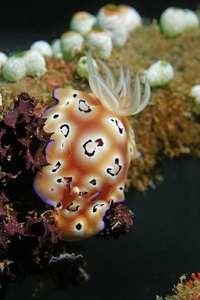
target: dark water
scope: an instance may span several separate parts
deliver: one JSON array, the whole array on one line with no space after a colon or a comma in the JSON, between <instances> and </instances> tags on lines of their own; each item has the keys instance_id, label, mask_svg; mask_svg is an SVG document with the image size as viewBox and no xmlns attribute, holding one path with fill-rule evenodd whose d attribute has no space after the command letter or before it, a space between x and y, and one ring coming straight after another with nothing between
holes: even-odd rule
<instances>
[{"instance_id":1,"label":"dark water","mask_svg":"<svg viewBox=\"0 0 200 300\"><path fill-rule=\"evenodd\" d=\"M0 51L6 52L8 54L14 51L20 51L28 49L33 42L43 39L51 42L58 37L69 28L69 22L73 14L78 11L85 10L95 15L101 7L110 2L117 4L125 3L134 7L144 18L155 18L159 19L160 14L169 6L176 6L184 8L197 9L199 1L195 0L160 0L156 1L148 0L124 0L126 1L118 0L113 1L103 0L90 0L86 1L82 0L72 0L74 1L62 0L53 1L45 0L37 0L33 1L22 0L18 1L8 0L0 0Z\"/></svg>"},{"instance_id":2,"label":"dark water","mask_svg":"<svg viewBox=\"0 0 200 300\"><path fill-rule=\"evenodd\" d=\"M200 160L181 159L174 161L165 161L162 166L165 180L154 190L150 190L145 194L130 191L127 195L127 205L135 212L134 227L129 234L123 237L118 241L105 241L94 238L81 242L85 249L84 255L88 262L87 270L91 275L90 280L77 289L70 289L63 291L56 291L51 284L47 283L38 299L58 300L76 300L83 299L108 300L112 299L123 300L154 300L156 295L164 296L170 293L173 286L182 274L200 271L200 229L199 225L200 211ZM45 1L15 1L1 0L0 5L1 16L0 21L0 50L7 53L28 49L30 44L39 39L44 39L50 42L68 28L69 21L73 13L80 10L85 10L95 14L99 8L109 1L66 1L59 0L52 3ZM199 1L180 1L164 1L145 1L113 1L117 4L124 2L135 7L143 17L158 17L163 10L171 5L196 9ZM17 291L10 285L6 300L13 300L30 299L37 280L33 278L27 278Z\"/></svg>"}]
</instances>

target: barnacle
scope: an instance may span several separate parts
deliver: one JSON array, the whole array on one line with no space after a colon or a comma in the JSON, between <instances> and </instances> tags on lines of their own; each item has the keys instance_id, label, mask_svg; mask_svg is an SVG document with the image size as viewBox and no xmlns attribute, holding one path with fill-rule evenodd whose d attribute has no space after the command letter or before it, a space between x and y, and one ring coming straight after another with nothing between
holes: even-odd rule
<instances>
[{"instance_id":1,"label":"barnacle","mask_svg":"<svg viewBox=\"0 0 200 300\"><path fill-rule=\"evenodd\" d=\"M87 54L89 75L88 79L90 87L93 93L109 111L115 112L117 116L128 116L133 115L138 113L144 109L148 103L151 94L150 87L147 81L145 81L145 90L144 95L145 96L141 97L141 91L140 82L138 74L136 74L135 85L134 92L132 91L130 73L128 68L125 73L121 67L119 78L117 83L111 70L104 62L99 59L97 59L99 63L106 74L105 81L101 76L96 68L93 63L93 60L90 54Z\"/></svg>"}]
</instances>

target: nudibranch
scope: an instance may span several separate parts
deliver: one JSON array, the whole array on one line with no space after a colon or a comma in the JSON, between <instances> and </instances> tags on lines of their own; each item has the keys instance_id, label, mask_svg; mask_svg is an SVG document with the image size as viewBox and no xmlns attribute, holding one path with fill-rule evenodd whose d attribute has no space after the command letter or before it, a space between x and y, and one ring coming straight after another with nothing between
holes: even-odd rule
<instances>
[{"instance_id":1,"label":"nudibranch","mask_svg":"<svg viewBox=\"0 0 200 300\"><path fill-rule=\"evenodd\" d=\"M104 223L103 218L112 203L124 202L124 186L130 161L139 157L135 142L134 133L125 116L132 115L140 112L148 103L150 96L150 87L146 81L144 95L141 99L140 81L137 75L134 94L131 90L129 69L125 73L121 67L118 83L116 82L112 72L104 62L98 61L106 75L105 80L101 77L97 69L94 65L92 57L87 54L87 59L89 74L89 83L92 93L88 94L84 92L63 88L56 89L52 96L58 101L56 105L48 109L42 116L46 118L45 131L49 133L53 132L52 139L46 147L46 155L49 165L43 168L41 172L37 172L34 182L34 189L41 199L55 208L58 226L62 233L63 239L70 241L78 240L95 235L104 229Z\"/></svg>"}]
</instances>

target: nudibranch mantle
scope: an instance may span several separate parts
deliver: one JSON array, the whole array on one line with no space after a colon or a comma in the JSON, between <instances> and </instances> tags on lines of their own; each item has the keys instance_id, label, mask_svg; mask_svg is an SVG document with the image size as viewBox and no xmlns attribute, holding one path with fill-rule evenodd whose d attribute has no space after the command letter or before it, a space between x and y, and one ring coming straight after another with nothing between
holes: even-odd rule
<instances>
[{"instance_id":1,"label":"nudibranch mantle","mask_svg":"<svg viewBox=\"0 0 200 300\"><path fill-rule=\"evenodd\" d=\"M89 81L93 94L63 88L57 89L53 92L53 97L58 101L56 105L50 108L44 113L43 117L47 118L46 123L44 128L46 132L53 133L52 139L48 144L46 148L46 155L49 165L43 168L42 171L37 173L34 181L34 189L43 201L53 206L57 212L56 215L58 226L62 233L63 239L71 241L86 238L95 235L104 229L104 225L103 218L111 203L116 203L124 201L124 186L130 161L138 157L133 131L124 115L117 114L101 102L97 96L99 89L102 93L102 89L96 86L98 84L105 84L107 90L108 84L95 72L94 77ZM147 102L150 94L150 93L146 84L146 98L142 100ZM139 110L140 102L134 110ZM94 95L94 90L97 87L97 95ZM91 63L91 59L88 55L89 63ZM92 76L93 68L89 75Z\"/></svg>"}]
</instances>

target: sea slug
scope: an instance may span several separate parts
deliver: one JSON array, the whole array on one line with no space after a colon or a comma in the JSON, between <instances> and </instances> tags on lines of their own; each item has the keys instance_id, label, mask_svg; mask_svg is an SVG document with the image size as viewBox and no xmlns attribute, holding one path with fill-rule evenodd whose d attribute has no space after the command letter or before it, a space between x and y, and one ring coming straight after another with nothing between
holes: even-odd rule
<instances>
[{"instance_id":1,"label":"sea slug","mask_svg":"<svg viewBox=\"0 0 200 300\"><path fill-rule=\"evenodd\" d=\"M91 56L87 54L87 59L89 74L88 79L92 93L88 94L84 92L62 88L55 90L53 96L59 102L54 106L49 108L42 117L47 118L44 129L48 134L53 132L52 139L48 144L46 150L46 155L49 165L43 168L42 172L38 172L35 178L34 185L35 191L43 201L53 206L57 212L56 218L64 240L78 240L92 236L103 230L105 225L103 219L106 212L110 207L112 203L119 203L124 201L124 186L130 161L138 157L133 130L125 116L139 113L148 103L150 96L150 87L146 81L144 97L141 99L140 78L136 76L135 90L133 94L130 84L130 73L128 69L125 73L121 67L118 83L116 81L111 71L104 62L97 60L106 74L105 82L95 67Z\"/></svg>"}]
</instances>

